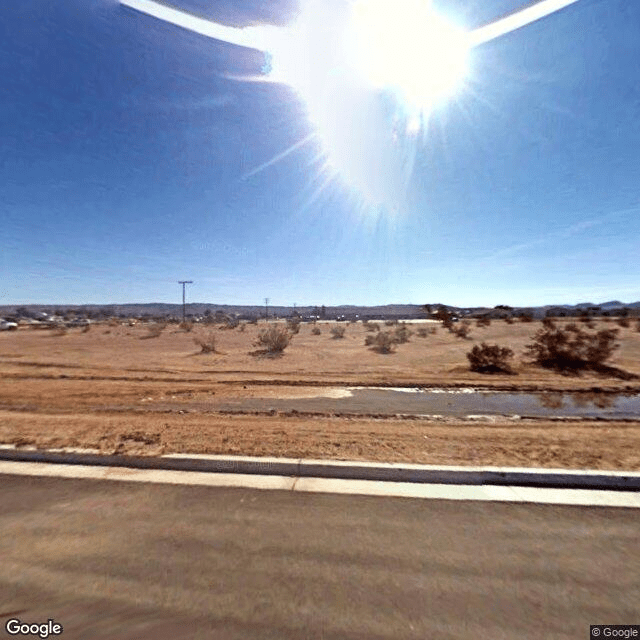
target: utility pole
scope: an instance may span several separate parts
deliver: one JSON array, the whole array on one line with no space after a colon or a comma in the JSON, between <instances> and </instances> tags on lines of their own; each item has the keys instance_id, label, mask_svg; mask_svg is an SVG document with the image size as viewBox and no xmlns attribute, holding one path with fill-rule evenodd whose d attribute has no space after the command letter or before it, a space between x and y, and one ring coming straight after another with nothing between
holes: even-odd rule
<instances>
[{"instance_id":1,"label":"utility pole","mask_svg":"<svg viewBox=\"0 0 640 640\"><path fill-rule=\"evenodd\" d=\"M264 299L265 303L265 319L268 319L268 306L270 299L268 298L266 298Z\"/></svg>"},{"instance_id":2,"label":"utility pole","mask_svg":"<svg viewBox=\"0 0 640 640\"><path fill-rule=\"evenodd\" d=\"M183 319L183 324L186 320L186 311L185 294L185 290L186 284L191 284L194 282L192 281L178 281L180 282L178 283L182 285L182 289Z\"/></svg>"}]
</instances>

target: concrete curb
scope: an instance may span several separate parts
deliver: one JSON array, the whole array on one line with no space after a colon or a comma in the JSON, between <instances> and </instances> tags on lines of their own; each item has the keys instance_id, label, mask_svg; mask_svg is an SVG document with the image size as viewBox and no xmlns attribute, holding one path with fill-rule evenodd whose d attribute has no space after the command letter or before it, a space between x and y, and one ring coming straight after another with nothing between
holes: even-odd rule
<instances>
[{"instance_id":1,"label":"concrete curb","mask_svg":"<svg viewBox=\"0 0 640 640\"><path fill-rule=\"evenodd\" d=\"M333 461L271 458L251 458L178 454L157 457L139 456L104 455L94 453L25 449L3 446L0 450L0 460L20 462L38 462L71 465L103 466L139 469L184 471L211 473L235 473L239 474L380 481L410 483L483 486L511 486L545 488L605 490L640 492L640 473L626 472L533 469L441 467L422 465Z\"/></svg>"}]
</instances>

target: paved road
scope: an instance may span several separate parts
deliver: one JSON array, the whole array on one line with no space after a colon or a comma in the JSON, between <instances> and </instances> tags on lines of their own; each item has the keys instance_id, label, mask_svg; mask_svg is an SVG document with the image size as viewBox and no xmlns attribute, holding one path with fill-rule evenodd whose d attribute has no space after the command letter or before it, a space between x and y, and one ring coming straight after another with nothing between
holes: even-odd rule
<instances>
[{"instance_id":1,"label":"paved road","mask_svg":"<svg viewBox=\"0 0 640 640\"><path fill-rule=\"evenodd\" d=\"M33 623L53 618L64 626L63 640L321 639L325 640L438 639L588 639L590 623L637 623L640 619L640 515L638 510L456 502L94 481L1 475L0 480L0 637L5 637L4 624L9 615Z\"/></svg>"}]
</instances>

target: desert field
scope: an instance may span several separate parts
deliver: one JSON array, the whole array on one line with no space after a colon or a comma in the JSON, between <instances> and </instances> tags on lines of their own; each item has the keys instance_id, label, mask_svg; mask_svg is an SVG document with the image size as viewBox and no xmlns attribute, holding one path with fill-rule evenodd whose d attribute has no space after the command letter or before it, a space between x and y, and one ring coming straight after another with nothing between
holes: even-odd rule
<instances>
[{"instance_id":1,"label":"desert field","mask_svg":"<svg viewBox=\"0 0 640 640\"><path fill-rule=\"evenodd\" d=\"M354 412L336 410L335 400L349 387L452 387L523 391L625 393L640 393L640 335L633 322L628 329L600 320L597 328L618 328L620 347L608 363L628 375L615 377L591 372L566 376L525 362L521 354L542 323L493 321L488 328L471 325L469 339L458 338L435 323L411 323L409 340L387 355L365 347L365 337L374 334L361 323L338 323L345 328L344 338L334 338L330 331L337 323L302 324L281 356L265 355L254 343L265 322L228 329L215 325L194 325L189 331L172 323L160 331L144 324L107 323L63 330L22 328L0 334L0 443L42 447L78 447L108 452L152 455L173 452L414 462L428 464L485 465L640 470L640 420L563 419L430 417L379 410ZM471 373L466 352L481 341L508 347L515 351L513 375ZM315 398L313 411L271 409L269 400ZM198 343L213 336L216 352L202 353ZM380 323L381 330L395 330Z\"/></svg>"}]
</instances>

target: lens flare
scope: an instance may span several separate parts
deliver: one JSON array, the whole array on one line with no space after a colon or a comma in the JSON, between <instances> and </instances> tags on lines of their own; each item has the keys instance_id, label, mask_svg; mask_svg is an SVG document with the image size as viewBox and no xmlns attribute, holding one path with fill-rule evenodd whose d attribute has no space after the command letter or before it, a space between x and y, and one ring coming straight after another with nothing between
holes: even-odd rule
<instances>
[{"instance_id":1,"label":"lens flare","mask_svg":"<svg viewBox=\"0 0 640 640\"><path fill-rule=\"evenodd\" d=\"M466 72L467 42L464 33L436 14L426 0L357 0L353 3L332 4L308 1L297 21L268 44L269 80L288 84L297 92L306 107L309 119L326 153L328 164L345 183L360 193L368 204L395 210L401 205L413 170L417 141L425 120L436 103L460 86Z\"/></svg>"},{"instance_id":2,"label":"lens flare","mask_svg":"<svg viewBox=\"0 0 640 640\"><path fill-rule=\"evenodd\" d=\"M323 173L339 177L371 205L393 211L401 207L413 170L418 141L434 108L441 102L463 88L468 71L468 53L471 48L520 28L573 4L579 0L542 0L471 32L465 32L434 11L430 0L302 0L302 9L295 23L285 28L266 25L241 29L224 26L153 0L119 0L124 5L195 32L230 43L264 51L265 59L260 80L285 83L295 90L306 107L310 123L327 159L323 166ZM306 143L306 138L246 174L250 176L273 165Z\"/></svg>"},{"instance_id":3,"label":"lens flare","mask_svg":"<svg viewBox=\"0 0 640 640\"><path fill-rule=\"evenodd\" d=\"M460 87L467 70L468 37L466 33L435 12L428 0L355 0L352 13L352 24L354 47L354 60L359 73L377 88L393 88L413 109L429 109L436 101L451 94Z\"/></svg>"}]
</instances>

